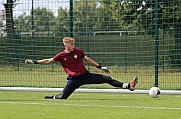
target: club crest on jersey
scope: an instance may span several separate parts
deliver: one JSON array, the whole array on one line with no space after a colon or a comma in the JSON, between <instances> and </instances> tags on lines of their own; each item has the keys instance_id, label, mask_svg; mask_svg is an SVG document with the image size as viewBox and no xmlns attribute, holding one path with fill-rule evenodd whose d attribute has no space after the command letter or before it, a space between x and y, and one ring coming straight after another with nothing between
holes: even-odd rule
<instances>
[{"instance_id":1,"label":"club crest on jersey","mask_svg":"<svg viewBox=\"0 0 181 119\"><path fill-rule=\"evenodd\" d=\"M66 58L63 59L66 60Z\"/></svg>"},{"instance_id":2,"label":"club crest on jersey","mask_svg":"<svg viewBox=\"0 0 181 119\"><path fill-rule=\"evenodd\" d=\"M77 58L77 55L75 53L74 58Z\"/></svg>"}]
</instances>

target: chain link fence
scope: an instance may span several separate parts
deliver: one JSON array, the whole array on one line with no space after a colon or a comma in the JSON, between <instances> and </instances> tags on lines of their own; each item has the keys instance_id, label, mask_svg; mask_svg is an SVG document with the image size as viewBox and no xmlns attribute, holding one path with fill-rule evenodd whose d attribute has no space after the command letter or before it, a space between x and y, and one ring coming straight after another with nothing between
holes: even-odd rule
<instances>
[{"instance_id":1,"label":"chain link fence","mask_svg":"<svg viewBox=\"0 0 181 119\"><path fill-rule=\"evenodd\" d=\"M0 86L47 87L64 87L66 80L66 75L59 63L48 65L27 65L24 63L25 59L39 59L50 58L65 49L64 48L62 42L63 37L68 36L74 37L76 40L76 47L81 48L85 53L87 55L102 65L108 66L111 72L110 76L124 82L130 82L135 74L139 76L139 80L138 89L148 89L154 85L158 85L162 89L180 90L181 88L180 81L181 83L181 0L158 0L154 1L148 0L95 0L21 0L12 1L10 0L9 3L1 3L0 22L0 30L1 34L0 41L0 77ZM106 85L87 85L88 88L113 88ZM101 71L85 63L86 67L93 72L102 73Z\"/></svg>"}]
</instances>

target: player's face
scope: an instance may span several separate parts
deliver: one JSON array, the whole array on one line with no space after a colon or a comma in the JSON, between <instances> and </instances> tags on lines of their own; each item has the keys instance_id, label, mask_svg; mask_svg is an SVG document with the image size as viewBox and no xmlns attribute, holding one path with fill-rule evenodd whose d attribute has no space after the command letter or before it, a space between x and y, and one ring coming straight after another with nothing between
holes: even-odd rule
<instances>
[{"instance_id":1,"label":"player's face","mask_svg":"<svg viewBox=\"0 0 181 119\"><path fill-rule=\"evenodd\" d=\"M74 50L74 43L68 43L70 44L65 44L65 46L66 50L70 52Z\"/></svg>"}]
</instances>

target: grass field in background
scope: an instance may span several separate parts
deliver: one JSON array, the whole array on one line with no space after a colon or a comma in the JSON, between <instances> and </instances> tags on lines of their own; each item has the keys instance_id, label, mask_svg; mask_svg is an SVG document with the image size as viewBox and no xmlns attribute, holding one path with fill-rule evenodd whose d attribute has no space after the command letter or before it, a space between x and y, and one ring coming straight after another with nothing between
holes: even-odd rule
<instances>
[{"instance_id":1,"label":"grass field in background","mask_svg":"<svg viewBox=\"0 0 181 119\"><path fill-rule=\"evenodd\" d=\"M181 119L181 95L166 95L162 94L159 98L152 98L147 94L131 94L109 93L78 93L76 92L71 95L68 100L46 100L42 98L46 95L55 94L59 92L28 92L4 91L0 91L0 118L3 119Z\"/></svg>"},{"instance_id":2,"label":"grass field in background","mask_svg":"<svg viewBox=\"0 0 181 119\"><path fill-rule=\"evenodd\" d=\"M18 71L17 72L14 68L16 67L11 68L9 67L4 68L0 68L1 72L0 73L0 86L6 86L13 87L11 86L20 87L64 87L66 83L66 78L67 76L63 69L59 66L54 66L54 68L53 69L51 65L26 65L26 68L25 66ZM109 67L109 68L111 72L110 76L113 78L123 82L127 82L128 84L133 78L136 74L139 78L139 82L136 88L139 89L148 89L153 86L154 82L154 68L152 67L138 67L140 68L134 67L128 67L127 69L127 73L124 72L124 67ZM159 87L160 89L164 89L181 90L181 85L178 85L179 82L181 82L181 77L180 79L181 73L179 72L164 72L160 70L159 73ZM109 84L103 84L99 85L88 85L82 86L85 88L112 88L114 87L107 85ZM93 72L98 73L104 73L100 70L94 67L89 67L88 69Z\"/></svg>"}]
</instances>

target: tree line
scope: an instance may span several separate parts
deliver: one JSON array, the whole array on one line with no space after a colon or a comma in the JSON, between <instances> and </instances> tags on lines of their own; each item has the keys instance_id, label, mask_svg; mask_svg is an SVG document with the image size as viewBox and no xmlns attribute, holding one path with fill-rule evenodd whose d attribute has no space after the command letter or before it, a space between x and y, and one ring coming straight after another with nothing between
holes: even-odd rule
<instances>
[{"instance_id":1,"label":"tree line","mask_svg":"<svg viewBox=\"0 0 181 119\"><path fill-rule=\"evenodd\" d=\"M117 30L122 30L137 31L145 34L155 36L155 29L156 19L158 24L158 28L162 30L166 34L173 34L174 38L175 46L175 51L173 51L174 55L174 63L177 64L181 64L181 21L181 17L180 13L181 9L181 0L133 0L110 0L94 1L81 0L77 1L74 1L73 15L74 31L78 33L83 34L86 32L90 33L95 31L102 30L108 30L112 31ZM54 13L50 9L44 8L37 8L30 11L30 16L23 13L15 19L13 19L13 8L15 4L18 0L8 0L4 5L6 13L6 28L7 34L10 38L14 38L15 34L16 34L16 30L29 31L27 30L44 31L53 31L60 32L68 31L69 21L70 23L68 8L66 9L59 7L57 16L54 16Z\"/></svg>"}]
</instances>

